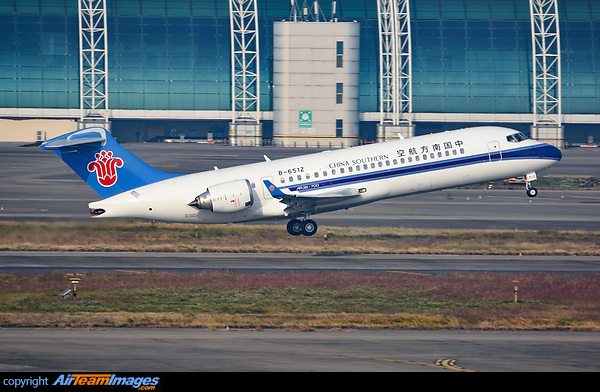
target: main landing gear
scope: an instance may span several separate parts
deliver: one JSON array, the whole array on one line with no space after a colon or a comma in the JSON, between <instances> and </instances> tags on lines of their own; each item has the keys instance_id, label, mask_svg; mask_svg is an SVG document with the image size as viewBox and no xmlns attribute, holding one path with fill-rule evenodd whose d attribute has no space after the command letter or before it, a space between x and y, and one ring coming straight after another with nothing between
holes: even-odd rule
<instances>
[{"instance_id":1,"label":"main landing gear","mask_svg":"<svg viewBox=\"0 0 600 392\"><path fill-rule=\"evenodd\" d=\"M316 222L310 219L303 220L295 219L291 219L287 225L287 229L288 233L294 236L304 235L305 236L310 236L314 235L317 231L318 227Z\"/></svg>"}]
</instances>

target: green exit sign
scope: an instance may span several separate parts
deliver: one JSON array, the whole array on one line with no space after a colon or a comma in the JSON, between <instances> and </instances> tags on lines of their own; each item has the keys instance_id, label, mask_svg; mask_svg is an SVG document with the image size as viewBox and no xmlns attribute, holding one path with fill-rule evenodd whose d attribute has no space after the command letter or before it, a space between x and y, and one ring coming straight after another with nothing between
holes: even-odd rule
<instances>
[{"instance_id":1,"label":"green exit sign","mask_svg":"<svg viewBox=\"0 0 600 392\"><path fill-rule=\"evenodd\" d=\"M302 128L312 128L312 111L299 111L299 127Z\"/></svg>"}]
</instances>

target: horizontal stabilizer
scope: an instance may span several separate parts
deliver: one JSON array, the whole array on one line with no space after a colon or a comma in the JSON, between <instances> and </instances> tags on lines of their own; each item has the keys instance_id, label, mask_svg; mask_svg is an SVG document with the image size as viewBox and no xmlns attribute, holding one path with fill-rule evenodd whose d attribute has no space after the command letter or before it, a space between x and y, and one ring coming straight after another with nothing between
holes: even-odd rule
<instances>
[{"instance_id":1,"label":"horizontal stabilizer","mask_svg":"<svg viewBox=\"0 0 600 392\"><path fill-rule=\"evenodd\" d=\"M103 145L106 141L106 130L102 128L86 128L69 134L60 136L42 143L41 147L45 149L57 149L67 147L90 144L99 143Z\"/></svg>"}]
</instances>

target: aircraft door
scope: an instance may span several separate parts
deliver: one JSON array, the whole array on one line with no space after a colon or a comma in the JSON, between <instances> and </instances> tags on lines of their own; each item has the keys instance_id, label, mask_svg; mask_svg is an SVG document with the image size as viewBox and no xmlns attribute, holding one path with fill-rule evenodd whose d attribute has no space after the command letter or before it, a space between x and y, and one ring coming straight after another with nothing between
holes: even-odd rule
<instances>
[{"instance_id":1,"label":"aircraft door","mask_svg":"<svg viewBox=\"0 0 600 392\"><path fill-rule=\"evenodd\" d=\"M273 183L274 183L273 177L271 176L266 176L261 179L263 194L263 198L266 199L271 199L273 198L271 194L267 188L264 184L264 182L265 180L270 182Z\"/></svg>"},{"instance_id":2,"label":"aircraft door","mask_svg":"<svg viewBox=\"0 0 600 392\"><path fill-rule=\"evenodd\" d=\"M493 141L488 143L488 147L490 162L500 161L502 158L502 154L500 146L500 143L496 141Z\"/></svg>"}]
</instances>

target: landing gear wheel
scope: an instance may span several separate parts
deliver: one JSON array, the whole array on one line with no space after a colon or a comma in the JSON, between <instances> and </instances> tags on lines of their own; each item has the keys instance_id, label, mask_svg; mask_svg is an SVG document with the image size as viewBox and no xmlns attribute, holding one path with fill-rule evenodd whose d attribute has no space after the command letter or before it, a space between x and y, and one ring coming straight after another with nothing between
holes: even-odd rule
<instances>
[{"instance_id":1,"label":"landing gear wheel","mask_svg":"<svg viewBox=\"0 0 600 392\"><path fill-rule=\"evenodd\" d=\"M287 230L290 235L297 236L303 234L303 222L297 219L293 219L288 222L287 226Z\"/></svg>"},{"instance_id":2,"label":"landing gear wheel","mask_svg":"<svg viewBox=\"0 0 600 392\"><path fill-rule=\"evenodd\" d=\"M307 220L303 222L302 234L306 236L310 236L314 235L317 231L318 227L315 221L311 220Z\"/></svg>"},{"instance_id":3,"label":"landing gear wheel","mask_svg":"<svg viewBox=\"0 0 600 392\"><path fill-rule=\"evenodd\" d=\"M310 236L314 235L317 231L318 226L316 222L310 219L302 221L297 219L293 219L288 222L287 226L287 230L290 235L297 236L302 235L306 236Z\"/></svg>"},{"instance_id":4,"label":"landing gear wheel","mask_svg":"<svg viewBox=\"0 0 600 392\"><path fill-rule=\"evenodd\" d=\"M532 198L537 196L538 192L536 188L532 187L529 187L526 192L528 197Z\"/></svg>"}]
</instances>

